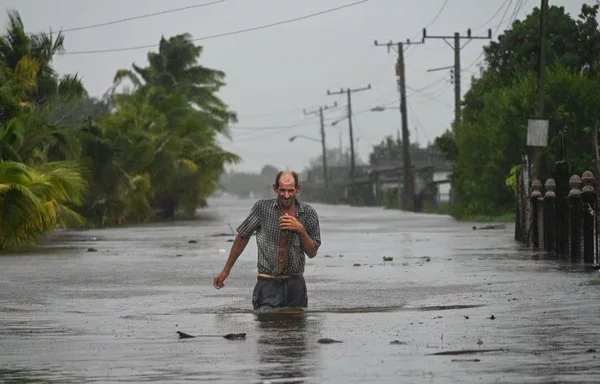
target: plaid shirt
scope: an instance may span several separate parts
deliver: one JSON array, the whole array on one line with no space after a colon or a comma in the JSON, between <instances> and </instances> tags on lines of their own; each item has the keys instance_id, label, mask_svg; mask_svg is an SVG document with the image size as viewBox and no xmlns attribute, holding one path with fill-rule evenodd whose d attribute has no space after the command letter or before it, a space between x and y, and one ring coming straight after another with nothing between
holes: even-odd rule
<instances>
[{"instance_id":1,"label":"plaid shirt","mask_svg":"<svg viewBox=\"0 0 600 384\"><path fill-rule=\"evenodd\" d=\"M250 237L256 230L256 237L258 252L258 273L277 274L277 262L280 239L279 218L280 216L276 198L258 200L253 206L247 218L238 226L237 231L242 237ZM288 258L287 267L279 274L286 275L300 275L304 274L305 254L301 246L300 238L298 233L290 232L288 240ZM309 236L315 241L317 249L321 246L319 219L316 210L311 206L296 200L297 213L296 217L304 227Z\"/></svg>"}]
</instances>

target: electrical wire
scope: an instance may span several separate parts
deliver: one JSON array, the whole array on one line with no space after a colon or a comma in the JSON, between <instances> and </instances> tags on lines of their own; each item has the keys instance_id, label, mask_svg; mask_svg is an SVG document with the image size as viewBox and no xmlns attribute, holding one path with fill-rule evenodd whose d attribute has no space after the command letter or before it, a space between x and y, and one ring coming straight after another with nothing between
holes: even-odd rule
<instances>
[{"instance_id":1,"label":"electrical wire","mask_svg":"<svg viewBox=\"0 0 600 384\"><path fill-rule=\"evenodd\" d=\"M493 21L500 12L506 5L508 2L509 4L509 0L505 0L499 8L498 8L490 19L484 23L474 28L472 28L473 31L477 31L481 29L486 26Z\"/></svg>"},{"instance_id":2,"label":"electrical wire","mask_svg":"<svg viewBox=\"0 0 600 384\"><path fill-rule=\"evenodd\" d=\"M224 2L226 0L219 0L210 2L198 4L177 8L169 9L161 11L135 16L100 23L89 25L77 27L62 29L61 32L71 32L102 27L136 20L152 17L165 14L178 12L191 9L204 7L213 5Z\"/></svg>"},{"instance_id":3,"label":"electrical wire","mask_svg":"<svg viewBox=\"0 0 600 384\"><path fill-rule=\"evenodd\" d=\"M496 36L501 26L502 25L507 14L513 1L514 0L510 0L507 7L506 8L500 21L496 26L495 25L496 29L494 32L494 36ZM478 62L480 58L484 55L485 51L483 49L480 54L477 57L470 65L465 68L470 68ZM515 10L513 10L513 14L515 18L517 13L518 15L519 8L519 4L522 2L519 0L515 3ZM512 23L512 21L509 22Z\"/></svg>"},{"instance_id":4,"label":"electrical wire","mask_svg":"<svg viewBox=\"0 0 600 384\"><path fill-rule=\"evenodd\" d=\"M417 129L423 133L429 144L430 142L431 144L431 140L429 136L423 126L423 125L417 115L418 114L415 114L410 105L410 103L407 103L407 106L410 113L409 116L411 116L411 120L415 126L415 131L417 131Z\"/></svg>"},{"instance_id":5,"label":"electrical wire","mask_svg":"<svg viewBox=\"0 0 600 384\"><path fill-rule=\"evenodd\" d=\"M436 22L446 7L448 3L448 0L445 0L440 9L434 17L424 28L428 28ZM421 34L421 32L420 32L416 34L410 39L414 39L420 36Z\"/></svg>"},{"instance_id":6,"label":"electrical wire","mask_svg":"<svg viewBox=\"0 0 600 384\"><path fill-rule=\"evenodd\" d=\"M235 130L263 131L266 130L275 130L290 129L305 126L316 123L319 121L316 119L312 121L307 121L305 120L297 123L286 125L271 125L267 126L267 125L263 126L259 125L255 126L232 126L228 128Z\"/></svg>"},{"instance_id":7,"label":"electrical wire","mask_svg":"<svg viewBox=\"0 0 600 384\"><path fill-rule=\"evenodd\" d=\"M245 33L269 28L281 25L295 22L330 13L365 3L370 0L360 0L354 2L305 15L258 26L220 33L214 34L192 39L190 41L198 41L211 39ZM156 44L148 44L144 45L116 48L98 49L74 51L67 51L62 54L64 55L73 55L92 54L129 51L152 48L156 47Z\"/></svg>"}]
</instances>

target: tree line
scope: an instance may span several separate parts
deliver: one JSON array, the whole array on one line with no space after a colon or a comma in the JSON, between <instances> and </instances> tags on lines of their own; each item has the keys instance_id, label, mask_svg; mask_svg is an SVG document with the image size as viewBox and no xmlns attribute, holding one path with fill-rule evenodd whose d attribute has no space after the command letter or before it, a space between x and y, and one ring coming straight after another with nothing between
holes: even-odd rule
<instances>
[{"instance_id":1,"label":"tree line","mask_svg":"<svg viewBox=\"0 0 600 384\"><path fill-rule=\"evenodd\" d=\"M462 101L461 121L436 139L436 145L453 164L452 184L457 193L459 202L452 210L456 217L498 214L515 210L515 175L522 161L522 154L527 153L527 120L535 117L540 55L540 9L536 8L522 20L516 20L497 40L484 48L484 62L479 74L472 78L471 86ZM539 174L542 179L553 177L554 162L566 153L573 172L579 173L594 169L593 146L590 131L595 128L600 112L600 34L597 21L598 5L583 5L576 19L566 13L564 7L550 6L548 10L547 66L545 67L544 104L545 118L549 119L548 146L540 150L539 163Z\"/></svg>"},{"instance_id":2,"label":"tree line","mask_svg":"<svg viewBox=\"0 0 600 384\"><path fill-rule=\"evenodd\" d=\"M100 98L90 97L79 77L73 74L59 76L52 66L53 58L65 51L63 34L28 33L18 12L9 10L7 27L0 38L0 249L37 242L43 234L60 226L117 226L192 215L219 186L219 178L225 166L240 161L238 156L221 148L216 141L217 134L228 135L227 126L237 120L236 115L216 94L225 84L223 71L199 65L203 47L194 45L189 34L160 39L157 52L148 52L146 65L118 70L108 91Z\"/></svg>"}]
</instances>

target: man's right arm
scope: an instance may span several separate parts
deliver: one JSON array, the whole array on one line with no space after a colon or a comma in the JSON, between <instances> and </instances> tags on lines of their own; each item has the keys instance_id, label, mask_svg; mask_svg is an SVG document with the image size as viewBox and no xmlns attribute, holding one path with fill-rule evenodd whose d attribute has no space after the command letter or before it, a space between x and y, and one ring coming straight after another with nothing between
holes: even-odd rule
<instances>
[{"instance_id":1,"label":"man's right arm","mask_svg":"<svg viewBox=\"0 0 600 384\"><path fill-rule=\"evenodd\" d=\"M248 237L244 237L239 234L237 234L235 238L230 251L229 256L223 269L225 271L229 274L235 263L244 250L250 238Z\"/></svg>"},{"instance_id":2,"label":"man's right arm","mask_svg":"<svg viewBox=\"0 0 600 384\"><path fill-rule=\"evenodd\" d=\"M222 271L213 278L213 286L218 289L223 288L225 279L229 276L230 272L234 265L237 260L244 250L250 238L242 236L239 233L234 240L228 258Z\"/></svg>"},{"instance_id":3,"label":"man's right arm","mask_svg":"<svg viewBox=\"0 0 600 384\"><path fill-rule=\"evenodd\" d=\"M259 227L259 205L257 201L252 208L248 216L240 225L237 229L238 234L236 236L233 243L227 260L223 269L213 280L213 286L218 289L222 288L224 285L224 281L228 276L235 263L244 250L251 236Z\"/></svg>"}]
</instances>

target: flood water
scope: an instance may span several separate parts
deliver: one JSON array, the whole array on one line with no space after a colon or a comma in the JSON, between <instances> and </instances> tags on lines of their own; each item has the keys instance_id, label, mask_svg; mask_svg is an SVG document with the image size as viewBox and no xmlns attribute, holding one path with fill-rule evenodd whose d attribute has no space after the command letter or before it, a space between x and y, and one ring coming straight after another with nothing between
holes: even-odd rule
<instances>
[{"instance_id":1,"label":"flood water","mask_svg":"<svg viewBox=\"0 0 600 384\"><path fill-rule=\"evenodd\" d=\"M253 239L236 264L223 289L215 290L210 283L227 258L232 236L221 236L235 228L248 212L253 201L223 198L213 199L197 221L124 228L62 233L36 250L0 256L0 382L15 383L211 382L216 383L587 383L600 382L600 286L586 283L600 279L599 271L525 249L513 240L514 226L493 230L472 230L473 223L458 223L446 216L414 214L378 208L314 205L319 211L323 244L316 259L307 260L306 275L310 307L303 313L254 314L251 310L251 296L256 278L256 247ZM246 340L227 340L219 336L236 332L246 332ZM200 337L179 340L176 330ZM319 344L319 338L333 338L343 343ZM473 351L468 354L435 354L463 350ZM383 256L393 256L393 261L383 261Z\"/></svg>"}]
</instances>

